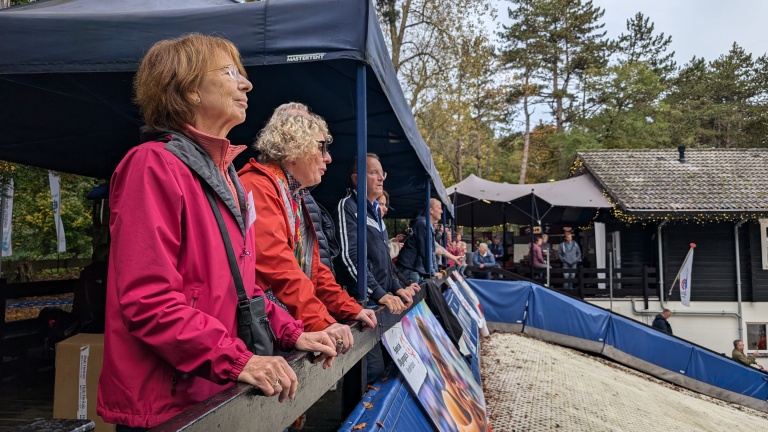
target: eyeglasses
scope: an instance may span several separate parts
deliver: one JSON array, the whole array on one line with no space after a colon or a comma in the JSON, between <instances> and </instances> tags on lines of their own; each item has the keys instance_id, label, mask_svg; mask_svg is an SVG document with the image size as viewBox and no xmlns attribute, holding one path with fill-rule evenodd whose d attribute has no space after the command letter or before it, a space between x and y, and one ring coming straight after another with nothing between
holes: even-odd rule
<instances>
[{"instance_id":1,"label":"eyeglasses","mask_svg":"<svg viewBox=\"0 0 768 432\"><path fill-rule=\"evenodd\" d=\"M239 69L235 66L231 64L225 66L217 68L208 71L206 72L218 71L223 69L227 69L227 73L234 81L238 81L240 76L240 74Z\"/></svg>"},{"instance_id":2,"label":"eyeglasses","mask_svg":"<svg viewBox=\"0 0 768 432\"><path fill-rule=\"evenodd\" d=\"M383 180L386 180L387 176L387 173L385 172L381 172L377 170L375 170L367 173L371 176L377 177L381 176Z\"/></svg>"},{"instance_id":3,"label":"eyeglasses","mask_svg":"<svg viewBox=\"0 0 768 432\"><path fill-rule=\"evenodd\" d=\"M318 149L321 153L321 155L328 155L329 153L328 147L331 141L327 140L317 140L318 145Z\"/></svg>"}]
</instances>

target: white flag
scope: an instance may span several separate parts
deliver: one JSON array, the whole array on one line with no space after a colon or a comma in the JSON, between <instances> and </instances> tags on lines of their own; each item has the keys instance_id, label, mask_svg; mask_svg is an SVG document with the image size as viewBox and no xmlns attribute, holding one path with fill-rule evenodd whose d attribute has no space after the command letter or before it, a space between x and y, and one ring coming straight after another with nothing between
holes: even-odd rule
<instances>
[{"instance_id":1,"label":"white flag","mask_svg":"<svg viewBox=\"0 0 768 432\"><path fill-rule=\"evenodd\" d=\"M49 178L54 214L54 220L56 229L57 241L57 252L66 252L66 242L64 229L60 214L60 190L61 180L59 174L53 171L49 171Z\"/></svg>"},{"instance_id":2,"label":"white flag","mask_svg":"<svg viewBox=\"0 0 768 432\"><path fill-rule=\"evenodd\" d=\"M679 286L682 306L690 307L691 287L691 275L694 250L694 246L692 246L687 256L682 265L679 275Z\"/></svg>"},{"instance_id":3,"label":"white flag","mask_svg":"<svg viewBox=\"0 0 768 432\"><path fill-rule=\"evenodd\" d=\"M2 234L2 255L3 257L12 255L12 245L11 241L12 227L12 217L14 185L13 179L10 179L10 182L5 186L3 195Z\"/></svg>"}]
</instances>

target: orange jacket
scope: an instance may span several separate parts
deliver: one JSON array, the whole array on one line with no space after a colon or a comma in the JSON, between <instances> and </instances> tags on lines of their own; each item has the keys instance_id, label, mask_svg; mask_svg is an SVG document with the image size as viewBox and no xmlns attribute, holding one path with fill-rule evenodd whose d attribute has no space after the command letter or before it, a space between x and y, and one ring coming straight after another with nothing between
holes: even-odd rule
<instances>
[{"instance_id":1,"label":"orange jacket","mask_svg":"<svg viewBox=\"0 0 768 432\"><path fill-rule=\"evenodd\" d=\"M320 331L337 321L353 320L363 309L336 281L328 267L321 263L317 241L312 245L313 253L310 279L302 270L295 257L293 235L290 228L288 208L286 209L275 173L268 168L252 159L238 173L247 193L252 193L256 212L256 221L254 225L256 283L265 288L271 288L276 297L287 306L292 316L303 321L305 331ZM314 231L314 225L309 223L306 228ZM310 220L305 210L305 220Z\"/></svg>"}]
</instances>

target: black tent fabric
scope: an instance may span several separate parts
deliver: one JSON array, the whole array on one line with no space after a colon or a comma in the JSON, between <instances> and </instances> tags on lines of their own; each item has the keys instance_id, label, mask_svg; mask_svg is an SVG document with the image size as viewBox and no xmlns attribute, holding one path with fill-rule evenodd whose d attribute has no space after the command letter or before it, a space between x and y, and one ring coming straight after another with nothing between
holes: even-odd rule
<instances>
[{"instance_id":1,"label":"black tent fabric","mask_svg":"<svg viewBox=\"0 0 768 432\"><path fill-rule=\"evenodd\" d=\"M385 184L398 217L410 217L414 211L423 208L428 180L432 181L431 194L450 204L427 146L420 136L412 114L399 85L372 5L366 0L280 0L238 4L228 0L53 0L41 1L0 11L0 112L0 159L99 178L108 178L126 151L139 143L140 114L132 101L132 79L142 57L155 41L192 32L218 35L235 42L253 86L246 122L232 130L230 138L235 144L250 144L275 107L287 101L303 102L327 120L335 140L330 149L334 159L322 183L313 193L322 204L333 206L348 183L348 169L356 154L356 74L358 65L364 64L366 76L368 151L378 153L389 176ZM243 165L252 152L237 159L237 166Z\"/></svg>"}]
</instances>

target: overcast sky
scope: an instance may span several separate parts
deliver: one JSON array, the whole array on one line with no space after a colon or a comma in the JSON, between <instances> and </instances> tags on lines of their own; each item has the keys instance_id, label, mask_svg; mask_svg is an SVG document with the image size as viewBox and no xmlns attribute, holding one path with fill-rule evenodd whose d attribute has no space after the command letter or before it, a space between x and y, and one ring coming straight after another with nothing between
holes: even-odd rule
<instances>
[{"instance_id":1,"label":"overcast sky","mask_svg":"<svg viewBox=\"0 0 768 432\"><path fill-rule=\"evenodd\" d=\"M694 56L703 57L707 60L713 60L722 54L727 53L734 41L755 57L765 54L768 49L768 1L760 0L593 0L594 4L605 10L604 23L609 37L614 38L626 30L626 20L639 11L648 16L655 25L655 30L672 36L672 46L678 64L686 63Z\"/></svg>"},{"instance_id":2,"label":"overcast sky","mask_svg":"<svg viewBox=\"0 0 768 432\"><path fill-rule=\"evenodd\" d=\"M755 58L766 53L768 49L768 1L764 0L592 0L595 5L605 10L603 21L609 38L615 38L626 29L626 20L639 11L650 18L655 25L655 31L672 36L672 50L676 53L675 58L679 65L686 63L694 56L712 60L728 52L734 40ZM501 22L508 22L507 10L509 3L504 0L495 0Z\"/></svg>"}]
</instances>

